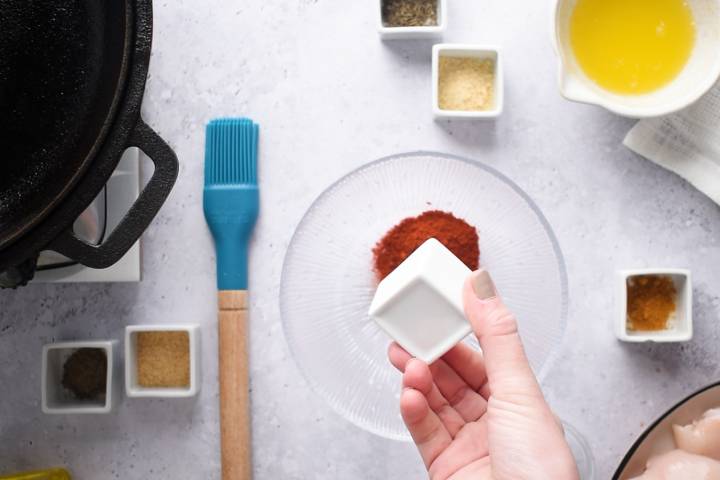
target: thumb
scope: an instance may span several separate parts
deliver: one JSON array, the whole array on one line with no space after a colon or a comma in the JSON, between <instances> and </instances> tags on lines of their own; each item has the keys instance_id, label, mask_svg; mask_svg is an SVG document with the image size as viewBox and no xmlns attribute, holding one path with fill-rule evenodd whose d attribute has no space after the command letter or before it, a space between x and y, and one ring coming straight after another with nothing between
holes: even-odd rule
<instances>
[{"instance_id":1,"label":"thumb","mask_svg":"<svg viewBox=\"0 0 720 480\"><path fill-rule=\"evenodd\" d=\"M493 282L488 272L484 270L479 270L472 273L466 280L463 292L465 313L480 343L483 352L491 395L497 399L514 403L534 403L534 399L544 399L536 378L530 366L519 335L515 316L507 308L498 295Z\"/></svg>"}]
</instances>

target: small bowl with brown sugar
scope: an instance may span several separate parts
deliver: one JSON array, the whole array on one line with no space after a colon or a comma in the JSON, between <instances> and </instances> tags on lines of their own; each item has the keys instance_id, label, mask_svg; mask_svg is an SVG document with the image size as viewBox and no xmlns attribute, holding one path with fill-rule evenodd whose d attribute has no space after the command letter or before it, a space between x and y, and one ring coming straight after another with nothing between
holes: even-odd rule
<instances>
[{"instance_id":1,"label":"small bowl with brown sugar","mask_svg":"<svg viewBox=\"0 0 720 480\"><path fill-rule=\"evenodd\" d=\"M200 345L198 325L135 325L125 327L125 385L127 397L190 397L196 395L199 389L200 377Z\"/></svg>"},{"instance_id":2,"label":"small bowl with brown sugar","mask_svg":"<svg viewBox=\"0 0 720 480\"><path fill-rule=\"evenodd\" d=\"M692 314L692 287L690 270L684 269L660 269L621 270L617 272L616 295L616 309L615 332L618 339L627 342L681 342L688 341L693 337Z\"/></svg>"}]
</instances>

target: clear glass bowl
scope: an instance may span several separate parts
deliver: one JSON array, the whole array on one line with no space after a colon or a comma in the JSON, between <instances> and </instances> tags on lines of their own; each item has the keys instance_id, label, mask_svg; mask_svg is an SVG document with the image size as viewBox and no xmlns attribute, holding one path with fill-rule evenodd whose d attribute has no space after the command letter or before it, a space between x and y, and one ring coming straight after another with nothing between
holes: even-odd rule
<instances>
[{"instance_id":1,"label":"clear glass bowl","mask_svg":"<svg viewBox=\"0 0 720 480\"><path fill-rule=\"evenodd\" d=\"M584 436L575 428L567 422L562 421L566 439L574 457L578 470L580 480L594 480L595 476L595 467L593 454Z\"/></svg>"},{"instance_id":2,"label":"clear glass bowl","mask_svg":"<svg viewBox=\"0 0 720 480\"><path fill-rule=\"evenodd\" d=\"M403 219L433 209L448 211L477 227L480 235L481 264L490 271L499 291L518 318L521 334L533 368L541 377L551 355L561 342L566 323L567 297L566 271L559 246L547 221L534 203L517 185L494 169L474 161L443 154L419 152L388 157L361 167L330 186L311 206L296 230L285 257L280 290L280 305L284 331L292 354L311 387L341 415L358 426L383 437L404 440L409 438L398 410L401 376L388 362L386 352L390 340L367 315L376 284L372 270L372 247L389 229ZM478 348L473 337L468 342Z\"/></svg>"}]
</instances>

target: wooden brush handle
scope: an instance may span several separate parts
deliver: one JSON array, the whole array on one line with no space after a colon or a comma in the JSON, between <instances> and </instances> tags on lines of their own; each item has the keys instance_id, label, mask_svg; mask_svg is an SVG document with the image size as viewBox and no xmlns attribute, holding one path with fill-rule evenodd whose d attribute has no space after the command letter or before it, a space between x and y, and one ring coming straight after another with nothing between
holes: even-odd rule
<instances>
[{"instance_id":1,"label":"wooden brush handle","mask_svg":"<svg viewBox=\"0 0 720 480\"><path fill-rule=\"evenodd\" d=\"M251 453L248 359L248 324L247 291L243 290L218 291L218 300L219 316L218 320L220 400L221 451L222 480L250 480L252 476Z\"/></svg>"}]
</instances>

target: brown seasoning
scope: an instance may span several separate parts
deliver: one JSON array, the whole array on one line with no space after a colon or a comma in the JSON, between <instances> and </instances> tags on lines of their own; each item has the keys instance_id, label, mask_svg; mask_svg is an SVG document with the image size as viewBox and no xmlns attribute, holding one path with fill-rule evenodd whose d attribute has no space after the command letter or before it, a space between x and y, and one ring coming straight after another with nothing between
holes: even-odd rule
<instances>
[{"instance_id":1,"label":"brown seasoning","mask_svg":"<svg viewBox=\"0 0 720 480\"><path fill-rule=\"evenodd\" d=\"M382 7L382 17L384 26L389 27L432 26L436 26L438 22L437 14L438 0L383 0Z\"/></svg>"},{"instance_id":2,"label":"brown seasoning","mask_svg":"<svg viewBox=\"0 0 720 480\"><path fill-rule=\"evenodd\" d=\"M138 382L140 386L148 388L179 388L188 387L190 383L190 356L189 333L184 331L153 331L151 332L138 332L136 336L137 368Z\"/></svg>"},{"instance_id":3,"label":"brown seasoning","mask_svg":"<svg viewBox=\"0 0 720 480\"><path fill-rule=\"evenodd\" d=\"M80 348L70 355L63 366L62 385L73 393L76 398L84 400L91 399L95 399L105 394L107 382L107 358L105 350L100 348Z\"/></svg>"},{"instance_id":4,"label":"brown seasoning","mask_svg":"<svg viewBox=\"0 0 720 480\"><path fill-rule=\"evenodd\" d=\"M676 309L675 300L677 293L673 280L669 276L649 275L641 275L628 278L627 283L627 330L632 331L657 331L666 329L671 315Z\"/></svg>"}]
</instances>

